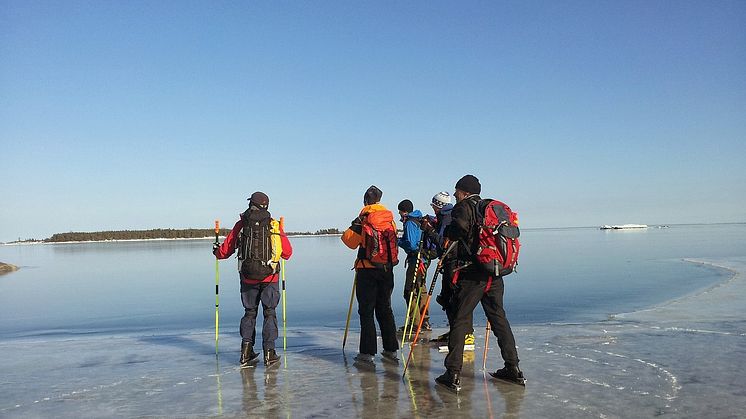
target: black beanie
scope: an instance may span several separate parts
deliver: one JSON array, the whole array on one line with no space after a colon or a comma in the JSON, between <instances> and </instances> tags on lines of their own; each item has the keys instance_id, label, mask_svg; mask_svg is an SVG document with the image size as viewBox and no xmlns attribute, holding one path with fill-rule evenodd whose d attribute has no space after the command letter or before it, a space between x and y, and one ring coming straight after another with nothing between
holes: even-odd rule
<instances>
[{"instance_id":1,"label":"black beanie","mask_svg":"<svg viewBox=\"0 0 746 419\"><path fill-rule=\"evenodd\" d=\"M398 205L398 210L408 213L412 213L414 209L413 204L410 200L406 199L401 201Z\"/></svg>"},{"instance_id":2,"label":"black beanie","mask_svg":"<svg viewBox=\"0 0 746 419\"><path fill-rule=\"evenodd\" d=\"M374 204L380 202L383 193L380 189L373 185L366 190L364 197L364 205L369 205Z\"/></svg>"},{"instance_id":3,"label":"black beanie","mask_svg":"<svg viewBox=\"0 0 746 419\"><path fill-rule=\"evenodd\" d=\"M465 175L456 183L455 188L468 193L473 194L479 194L481 191L481 186L478 179L472 175Z\"/></svg>"},{"instance_id":4,"label":"black beanie","mask_svg":"<svg viewBox=\"0 0 746 419\"><path fill-rule=\"evenodd\" d=\"M269 204L269 197L262 192L258 191L252 194L249 198L250 204L255 206L261 209L267 209Z\"/></svg>"}]
</instances>

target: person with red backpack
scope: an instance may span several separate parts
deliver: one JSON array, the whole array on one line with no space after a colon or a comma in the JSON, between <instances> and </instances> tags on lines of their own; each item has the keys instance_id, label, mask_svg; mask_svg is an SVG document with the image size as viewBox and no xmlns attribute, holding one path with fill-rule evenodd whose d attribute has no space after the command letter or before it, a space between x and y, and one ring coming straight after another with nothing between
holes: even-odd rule
<instances>
[{"instance_id":1,"label":"person with red backpack","mask_svg":"<svg viewBox=\"0 0 746 419\"><path fill-rule=\"evenodd\" d=\"M392 212L380 203L382 191L375 186L370 186L364 194L364 207L341 237L344 244L351 249L357 249L358 253L354 266L356 273L356 293L361 326L359 352L354 360L372 365L377 349L377 339L374 317L378 322L381 333L383 348L382 355L386 360L398 362L397 352L399 347L396 335L396 327L391 302L394 285L393 267L398 263L398 255L396 226Z\"/></svg>"},{"instance_id":2,"label":"person with red backpack","mask_svg":"<svg viewBox=\"0 0 746 419\"><path fill-rule=\"evenodd\" d=\"M450 327L449 352L445 359L446 372L437 378L435 382L454 391L460 391L460 374L463 362L464 338L470 329L473 310L480 301L498 343L505 366L494 373L490 373L493 377L525 386L525 379L522 372L518 367L519 361L514 337L503 307L504 282L502 277L514 269L517 258L517 216L506 206L498 201L480 199L481 186L478 179L472 175L465 175L455 185L455 195L457 203L452 212L452 221L446 232L446 237L451 241L457 243L456 254L457 264L453 279L454 291L455 315ZM510 254L509 261L504 258L498 262L495 257L485 258L485 254L491 254L484 244L488 242L496 244L495 240L510 244L515 252ZM490 232L491 238L485 238L486 222L489 217L490 223L501 216L509 219L500 221ZM496 206L501 206L503 215L497 215ZM489 247L503 247L502 243L498 245ZM504 253L506 249L499 249Z\"/></svg>"},{"instance_id":3,"label":"person with red backpack","mask_svg":"<svg viewBox=\"0 0 746 419\"><path fill-rule=\"evenodd\" d=\"M436 253L441 256L445 250L444 243L446 235L445 232L451 222L451 213L453 209L451 202L451 195L444 191L441 191L434 195L431 202L431 206L436 216L424 216L421 224L423 232L428 239L436 244ZM453 290L452 281L455 264L455 258L452 256L448 256L442 265L442 274L441 289L435 300L442 308L445 311L449 326L453 323L455 306L452 302ZM465 350L474 350L475 337L473 327L471 327L465 338ZM449 336L449 331L430 341L447 344Z\"/></svg>"},{"instance_id":4,"label":"person with red backpack","mask_svg":"<svg viewBox=\"0 0 746 419\"><path fill-rule=\"evenodd\" d=\"M226 259L238 250L241 301L246 311L240 322L241 346L240 367L245 368L257 363L259 355L253 351L256 335L255 326L260 302L263 309L262 343L265 366L271 366L279 362L280 358L275 352L275 341L278 336L276 309L280 299L279 283L279 259L289 259L292 254L292 247L279 222L273 219L268 211L269 197L262 192L253 192L249 200L249 208L240 217L221 245L215 244L212 253L219 259Z\"/></svg>"}]
</instances>

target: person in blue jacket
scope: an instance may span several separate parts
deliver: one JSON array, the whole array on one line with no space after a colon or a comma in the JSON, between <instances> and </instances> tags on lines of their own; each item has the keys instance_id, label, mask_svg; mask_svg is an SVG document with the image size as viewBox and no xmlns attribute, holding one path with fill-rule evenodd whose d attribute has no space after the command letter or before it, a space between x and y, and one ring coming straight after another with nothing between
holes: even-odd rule
<instances>
[{"instance_id":1,"label":"person in blue jacket","mask_svg":"<svg viewBox=\"0 0 746 419\"><path fill-rule=\"evenodd\" d=\"M414 291L413 301L411 310L409 314L410 321L419 322L419 315L425 307L426 303L425 275L426 269L421 256L419 261L418 256L421 250L422 232L420 225L422 218L422 214L419 210L415 210L413 204L410 200L406 199L397 204L403 227L403 233L401 238L399 239L398 244L407 254L406 263L406 272L404 288L404 294L405 304L409 304L410 294ZM425 312L424 320L422 326L422 330L428 331L432 330L429 320L429 312ZM421 296L418 308L414 303L417 297L416 293L419 289Z\"/></svg>"}]
</instances>

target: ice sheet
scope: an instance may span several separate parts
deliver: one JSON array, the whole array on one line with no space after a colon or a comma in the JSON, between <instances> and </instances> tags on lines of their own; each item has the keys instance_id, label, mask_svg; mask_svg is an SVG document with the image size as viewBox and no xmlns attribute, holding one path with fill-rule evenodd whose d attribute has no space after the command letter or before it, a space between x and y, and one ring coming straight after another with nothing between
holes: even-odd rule
<instances>
[{"instance_id":1,"label":"ice sheet","mask_svg":"<svg viewBox=\"0 0 746 419\"><path fill-rule=\"evenodd\" d=\"M354 329L348 339L346 356L341 350L342 330L327 328L289 329L288 348L280 366L268 371L263 365L243 370L236 368L240 339L235 331L226 330L221 336L219 357L215 356L213 331L166 331L150 334L41 335L0 341L0 417L124 417L143 416L188 417L259 415L273 417L418 417L455 415L477 417L646 417L661 415L677 417L743 417L746 403L746 376L742 367L746 354L746 258L698 260L733 272L723 283L647 310L614 316L607 321L587 324L550 324L514 328L527 384L526 388L490 380L481 369L485 330L477 330L476 351L467 355L460 394L456 395L434 384L434 378L443 372L443 354L429 344L418 345L406 379L401 379L402 366L385 363L378 355L374 369L355 366L353 361L359 336ZM493 370L502 365L493 336L486 368Z\"/></svg>"}]
</instances>

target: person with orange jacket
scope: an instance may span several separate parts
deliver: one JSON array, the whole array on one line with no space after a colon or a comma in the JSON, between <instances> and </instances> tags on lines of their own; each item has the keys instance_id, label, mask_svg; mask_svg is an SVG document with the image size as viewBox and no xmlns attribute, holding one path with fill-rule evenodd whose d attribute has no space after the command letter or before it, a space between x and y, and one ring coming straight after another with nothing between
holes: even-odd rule
<instances>
[{"instance_id":1,"label":"person with orange jacket","mask_svg":"<svg viewBox=\"0 0 746 419\"><path fill-rule=\"evenodd\" d=\"M374 317L377 321L381 332L383 348L382 355L388 361L399 362L396 353L399 349L395 321L391 304L391 297L394 286L393 266L398 262L398 250L396 240L396 226L392 212L380 203L383 191L372 185L364 194L364 206L349 228L344 232L341 239L348 248L359 250L354 266L356 273L356 292L361 330L359 353L354 359L359 362L373 364L378 347ZM373 241L369 232L374 232L378 239Z\"/></svg>"},{"instance_id":2,"label":"person with orange jacket","mask_svg":"<svg viewBox=\"0 0 746 419\"><path fill-rule=\"evenodd\" d=\"M249 208L240 217L222 244L214 246L213 253L219 260L229 258L238 248L239 257L240 295L245 312L240 322L240 333L242 338L240 364L242 368L250 366L258 361L259 354L253 351L256 335L256 319L260 302L263 309L262 345L265 366L275 365L280 359L275 350L275 341L278 336L276 309L280 299L279 282L279 259L289 259L292 254L292 247L280 223L272 219L268 210L269 197L261 192L254 192L249 199Z\"/></svg>"}]
</instances>

